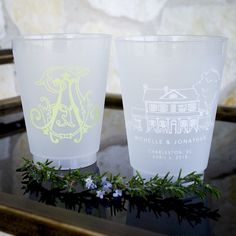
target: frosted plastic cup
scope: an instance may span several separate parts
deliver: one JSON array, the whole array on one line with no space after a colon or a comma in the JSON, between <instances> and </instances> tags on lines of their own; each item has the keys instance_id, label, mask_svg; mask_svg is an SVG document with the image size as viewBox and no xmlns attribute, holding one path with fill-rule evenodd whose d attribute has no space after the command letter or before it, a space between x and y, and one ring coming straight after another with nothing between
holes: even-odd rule
<instances>
[{"instance_id":1,"label":"frosted plastic cup","mask_svg":"<svg viewBox=\"0 0 236 236\"><path fill-rule=\"evenodd\" d=\"M202 174L207 166L212 138L217 104L225 55L225 50L226 39L221 37L193 36L143 36L138 37L117 38L116 43L124 109L128 143L131 166L147 177L158 174L163 177L167 172L176 177L181 169L183 175L195 171Z\"/></svg>"},{"instance_id":2,"label":"frosted plastic cup","mask_svg":"<svg viewBox=\"0 0 236 236\"><path fill-rule=\"evenodd\" d=\"M105 92L110 44L111 39L109 35L94 35L90 34L86 35L78 34L57 34L53 35L36 35L19 37L13 40L13 50L17 79L19 80L20 92L27 131L30 150L35 161L43 161L47 159L53 161L53 165L64 169L84 167L88 166L96 162L96 154L99 148L104 106Z\"/></svg>"}]
</instances>

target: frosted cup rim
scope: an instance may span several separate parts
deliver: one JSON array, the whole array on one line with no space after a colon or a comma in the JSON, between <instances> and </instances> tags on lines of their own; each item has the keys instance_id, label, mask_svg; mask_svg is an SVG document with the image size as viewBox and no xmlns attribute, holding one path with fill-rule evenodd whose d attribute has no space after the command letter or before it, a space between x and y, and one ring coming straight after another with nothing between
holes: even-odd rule
<instances>
[{"instance_id":1,"label":"frosted cup rim","mask_svg":"<svg viewBox=\"0 0 236 236\"><path fill-rule=\"evenodd\" d=\"M121 43L119 42L126 43L210 43L214 42L223 43L228 41L228 38L223 36L217 35L138 35L131 36L119 37L115 39L116 43Z\"/></svg>"},{"instance_id":2,"label":"frosted cup rim","mask_svg":"<svg viewBox=\"0 0 236 236\"><path fill-rule=\"evenodd\" d=\"M46 41L65 40L76 40L99 39L111 39L112 37L113 36L109 34L89 33L85 34L79 33L58 33L54 34L28 34L14 37L12 40L13 44L16 42L25 41L43 41L48 40Z\"/></svg>"}]
</instances>

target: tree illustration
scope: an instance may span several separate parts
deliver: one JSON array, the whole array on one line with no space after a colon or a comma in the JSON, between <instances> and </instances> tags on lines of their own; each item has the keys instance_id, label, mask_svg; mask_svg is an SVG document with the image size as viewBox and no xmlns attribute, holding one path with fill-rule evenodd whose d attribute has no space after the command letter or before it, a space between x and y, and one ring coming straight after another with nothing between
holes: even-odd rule
<instances>
[{"instance_id":1,"label":"tree illustration","mask_svg":"<svg viewBox=\"0 0 236 236\"><path fill-rule=\"evenodd\" d=\"M210 69L209 71L203 73L202 76L201 80L194 85L193 86L198 94L200 102L200 108L201 110L210 111L210 109L214 107L213 105L216 103L217 103L217 96L220 84L220 76L218 72L214 69Z\"/></svg>"}]
</instances>

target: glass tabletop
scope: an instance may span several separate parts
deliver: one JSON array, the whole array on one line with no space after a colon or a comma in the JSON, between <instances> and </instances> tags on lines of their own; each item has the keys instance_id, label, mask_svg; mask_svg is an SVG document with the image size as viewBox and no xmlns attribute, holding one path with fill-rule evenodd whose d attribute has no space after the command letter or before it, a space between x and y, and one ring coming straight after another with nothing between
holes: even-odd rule
<instances>
[{"instance_id":1,"label":"glass tabletop","mask_svg":"<svg viewBox=\"0 0 236 236\"><path fill-rule=\"evenodd\" d=\"M219 200L206 199L203 205L213 213L212 217L202 214L198 216L195 209L202 206L200 200L195 198L190 200L191 205L184 208L187 211L181 213L173 210L158 212L153 212L151 209L139 212L138 209L130 207L128 202L125 206L125 210L113 212L108 208L100 207L86 212L94 216L120 223L167 235L234 235L236 232L236 173L235 169L236 163L236 148L235 144L236 136L236 123L217 121L215 125L214 133L208 167L204 175L205 181L218 187L223 195ZM17 129L20 124L14 121L20 121L23 117L22 112L16 113L0 117L1 138L0 141L0 192L4 192L13 195L22 197L23 193L20 174L16 172L16 168L22 164L22 157L32 158L29 149L26 132L21 129ZM99 173L109 172L129 177L133 176L133 171L130 165L128 151L125 129L123 110L105 109L101 139L100 149L97 156L97 163L89 167L85 168L85 171L101 172ZM11 132L3 134L4 126L14 124ZM23 196L32 200L37 201L37 197L33 196L25 195ZM59 203L58 207L63 207ZM219 209L219 211L214 210Z\"/></svg>"}]
</instances>

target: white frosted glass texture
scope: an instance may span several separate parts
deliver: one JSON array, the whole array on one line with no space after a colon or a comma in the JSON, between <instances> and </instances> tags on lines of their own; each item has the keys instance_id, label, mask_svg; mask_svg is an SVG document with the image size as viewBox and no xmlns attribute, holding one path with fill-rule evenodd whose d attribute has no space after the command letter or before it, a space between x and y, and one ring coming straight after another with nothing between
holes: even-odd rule
<instances>
[{"instance_id":1,"label":"white frosted glass texture","mask_svg":"<svg viewBox=\"0 0 236 236\"><path fill-rule=\"evenodd\" d=\"M91 164L96 161L96 153L99 149L101 129L103 115L110 43L110 37L105 35L50 35L48 36L33 36L20 38L13 40L13 50L17 76L20 86L20 91L29 142L30 150L36 160L43 160L48 159L53 160L55 165L62 165L62 169L83 167Z\"/></svg>"},{"instance_id":2,"label":"white frosted glass texture","mask_svg":"<svg viewBox=\"0 0 236 236\"><path fill-rule=\"evenodd\" d=\"M148 176L158 174L162 176L169 172L176 177L181 169L183 174L195 171L202 173L207 166L213 131L218 97L224 60L225 39L220 37L180 36L149 36L145 37L133 37L116 40L119 70L120 75L128 143L131 164L133 168Z\"/></svg>"}]
</instances>

